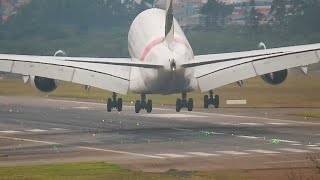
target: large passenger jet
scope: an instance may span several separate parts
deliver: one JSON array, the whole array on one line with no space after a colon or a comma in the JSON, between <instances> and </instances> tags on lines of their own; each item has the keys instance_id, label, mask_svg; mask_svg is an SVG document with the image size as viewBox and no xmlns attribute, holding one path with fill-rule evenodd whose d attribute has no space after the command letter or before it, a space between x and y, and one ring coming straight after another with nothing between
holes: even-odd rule
<instances>
[{"instance_id":1,"label":"large passenger jet","mask_svg":"<svg viewBox=\"0 0 320 180\"><path fill-rule=\"evenodd\" d=\"M108 99L107 106L108 113L113 109L122 110L122 99L117 99L117 94L125 95L130 92L142 95L140 100L135 102L135 112L139 113L144 108L149 114L152 110L152 101L146 98L146 94L161 94L165 95L181 93L183 98L176 100L176 111L179 112L183 107L189 111L193 111L193 98L187 99L187 93L194 91L209 92L204 98L204 108L212 105L219 108L219 96L213 94L213 89L232 83L237 83L241 86L243 80L257 76L261 76L267 83L274 85L282 84L287 77L289 68L300 67L306 74L307 65L320 62L320 44L314 44L271 49L219 54L195 55L185 35L173 14L173 0L167 0L166 10L153 8L140 13L132 23L128 36L128 45L131 58L107 58L73 57L41 56L0 54L0 71L22 74L25 82L30 82L39 90L43 92L51 92L57 88L59 80L76 83L99 88L113 92L113 97Z\"/></svg>"}]
</instances>

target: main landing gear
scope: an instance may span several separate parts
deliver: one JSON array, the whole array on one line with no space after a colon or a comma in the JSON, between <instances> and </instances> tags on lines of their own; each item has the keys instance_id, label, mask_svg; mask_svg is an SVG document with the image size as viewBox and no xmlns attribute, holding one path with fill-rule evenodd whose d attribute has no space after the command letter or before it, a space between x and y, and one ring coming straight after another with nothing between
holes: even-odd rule
<instances>
[{"instance_id":1,"label":"main landing gear","mask_svg":"<svg viewBox=\"0 0 320 180\"><path fill-rule=\"evenodd\" d=\"M122 111L122 106L123 108L122 102L122 98L119 98L117 101L117 94L115 93L113 93L112 100L110 97L107 101L107 111L110 112L115 108L116 109L120 112Z\"/></svg>"},{"instance_id":2,"label":"main landing gear","mask_svg":"<svg viewBox=\"0 0 320 180\"><path fill-rule=\"evenodd\" d=\"M219 108L220 103L220 99L218 95L215 95L215 97L213 97L213 91L211 91L213 90L209 91L209 95L211 96L205 95L204 98L204 108L207 109L208 109L210 105L212 105L216 108Z\"/></svg>"},{"instance_id":3,"label":"main landing gear","mask_svg":"<svg viewBox=\"0 0 320 180\"><path fill-rule=\"evenodd\" d=\"M144 109L149 113L153 112L152 111L152 100L150 100L146 101L146 96L147 95L143 94L141 96L141 101L139 100L136 101L135 106L135 111L136 113L140 113L141 110Z\"/></svg>"},{"instance_id":4,"label":"main landing gear","mask_svg":"<svg viewBox=\"0 0 320 180\"><path fill-rule=\"evenodd\" d=\"M186 93L182 93L182 99L177 99L176 104L176 111L179 112L180 112L182 108L186 108L189 110L187 111L192 111L193 109L193 100L191 97L188 101L187 99L187 95Z\"/></svg>"}]
</instances>

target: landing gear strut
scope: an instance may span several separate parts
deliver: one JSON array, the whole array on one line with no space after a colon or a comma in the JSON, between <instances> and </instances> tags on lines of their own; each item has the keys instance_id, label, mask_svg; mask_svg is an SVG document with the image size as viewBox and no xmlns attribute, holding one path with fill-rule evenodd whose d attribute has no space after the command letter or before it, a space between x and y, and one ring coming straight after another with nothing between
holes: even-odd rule
<instances>
[{"instance_id":1,"label":"landing gear strut","mask_svg":"<svg viewBox=\"0 0 320 180\"><path fill-rule=\"evenodd\" d=\"M188 101L187 99L187 95L186 93L182 93L182 99L177 99L176 104L176 111L179 112L180 112L182 108L186 108L189 110L187 111L192 111L193 109L193 100L191 97Z\"/></svg>"},{"instance_id":2,"label":"landing gear strut","mask_svg":"<svg viewBox=\"0 0 320 180\"><path fill-rule=\"evenodd\" d=\"M110 97L107 101L107 111L110 112L111 112L113 108L117 109L120 113L122 110L122 106L123 108L122 102L122 98L119 98L117 101L117 94L115 93L113 93L112 100Z\"/></svg>"},{"instance_id":3,"label":"landing gear strut","mask_svg":"<svg viewBox=\"0 0 320 180\"><path fill-rule=\"evenodd\" d=\"M215 97L213 97L213 91L211 91L213 90L209 91L209 95L211 96L205 95L204 98L204 108L207 109L208 109L210 105L212 105L216 108L219 108L220 103L220 99L218 95L215 95Z\"/></svg>"},{"instance_id":4,"label":"landing gear strut","mask_svg":"<svg viewBox=\"0 0 320 180\"><path fill-rule=\"evenodd\" d=\"M153 112L152 111L152 100L150 100L146 101L146 96L145 94L141 94L141 101L139 100L136 101L135 106L135 111L136 113L140 113L141 110L144 109L149 113Z\"/></svg>"}]
</instances>

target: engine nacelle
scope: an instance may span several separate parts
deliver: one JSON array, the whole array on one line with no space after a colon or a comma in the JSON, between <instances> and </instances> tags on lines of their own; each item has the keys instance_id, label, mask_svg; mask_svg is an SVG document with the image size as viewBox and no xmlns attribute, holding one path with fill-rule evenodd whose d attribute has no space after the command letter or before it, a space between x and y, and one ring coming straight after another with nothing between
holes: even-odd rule
<instances>
[{"instance_id":1,"label":"engine nacelle","mask_svg":"<svg viewBox=\"0 0 320 180\"><path fill-rule=\"evenodd\" d=\"M261 76L262 79L266 82L271 85L278 85L283 83L287 78L288 74L288 70L286 69L284 70L283 70L267 74Z\"/></svg>"},{"instance_id":2,"label":"engine nacelle","mask_svg":"<svg viewBox=\"0 0 320 180\"><path fill-rule=\"evenodd\" d=\"M31 76L30 79L31 85L36 88L40 91L45 93L49 93L52 92L58 88L58 80L56 80L48 78L41 77L35 76Z\"/></svg>"}]
</instances>

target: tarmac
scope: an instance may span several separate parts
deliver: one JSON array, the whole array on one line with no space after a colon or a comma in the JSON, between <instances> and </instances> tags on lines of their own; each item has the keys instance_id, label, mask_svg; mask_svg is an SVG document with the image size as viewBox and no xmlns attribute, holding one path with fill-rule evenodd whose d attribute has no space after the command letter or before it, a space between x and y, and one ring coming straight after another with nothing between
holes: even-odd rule
<instances>
[{"instance_id":1,"label":"tarmac","mask_svg":"<svg viewBox=\"0 0 320 180\"><path fill-rule=\"evenodd\" d=\"M143 111L139 114L134 113L134 109L132 105L125 106L122 113L115 111L108 113L104 103L83 102L32 97L0 97L0 167L50 164L74 162L105 162L120 165L135 170L158 172L171 169L188 170L243 169L271 169L303 167L310 167L314 164L308 158L313 157L320 159L320 120L290 115L296 112L319 111L319 109L271 108L246 108L196 109L192 112L183 111L179 113L175 112L174 107L155 107L151 115Z\"/></svg>"}]
</instances>

